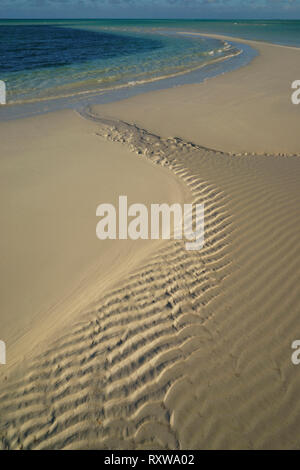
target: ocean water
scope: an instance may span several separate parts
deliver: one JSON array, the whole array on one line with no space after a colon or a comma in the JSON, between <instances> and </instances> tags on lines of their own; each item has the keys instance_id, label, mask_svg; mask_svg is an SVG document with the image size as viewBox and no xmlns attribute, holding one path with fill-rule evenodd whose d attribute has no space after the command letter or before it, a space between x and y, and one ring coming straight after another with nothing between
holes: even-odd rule
<instances>
[{"instance_id":1,"label":"ocean water","mask_svg":"<svg viewBox=\"0 0 300 470\"><path fill-rule=\"evenodd\" d=\"M61 96L68 96L94 91L104 91L108 89L134 85L180 74L216 60L236 53L235 49L226 42L212 39L185 37L165 31L155 32L148 29L110 26L104 23L77 22L69 24L37 24L0 24L0 76L7 84L7 99L9 103L23 102Z\"/></svg>"},{"instance_id":2,"label":"ocean water","mask_svg":"<svg viewBox=\"0 0 300 470\"><path fill-rule=\"evenodd\" d=\"M149 89L168 86L196 82L245 64L256 55L250 48L234 42L181 34L183 32L221 33L235 37L260 40L300 47L300 21L212 21L190 20L20 20L0 20L0 79L6 81L8 105L16 105L62 99L76 100L93 96L111 97L113 92L120 97L118 90L125 90L125 95L131 95L134 88L139 93L147 84Z\"/></svg>"}]
</instances>

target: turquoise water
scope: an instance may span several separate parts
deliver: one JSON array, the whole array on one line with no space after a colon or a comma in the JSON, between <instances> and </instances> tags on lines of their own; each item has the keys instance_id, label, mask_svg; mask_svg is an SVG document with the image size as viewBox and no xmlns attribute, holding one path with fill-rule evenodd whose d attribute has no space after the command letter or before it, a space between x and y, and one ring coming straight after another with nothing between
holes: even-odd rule
<instances>
[{"instance_id":1,"label":"turquoise water","mask_svg":"<svg viewBox=\"0 0 300 470\"><path fill-rule=\"evenodd\" d=\"M12 105L61 99L80 100L93 96L115 99L112 94L119 99L147 89L154 89L186 83L194 83L246 64L256 55L251 48L234 42L181 34L183 32L215 33L300 47L300 21L247 21L181 20L0 20L0 79L6 82L8 104ZM118 90L124 90L121 95ZM0 117L3 113L2 107Z\"/></svg>"},{"instance_id":2,"label":"turquoise water","mask_svg":"<svg viewBox=\"0 0 300 470\"><path fill-rule=\"evenodd\" d=\"M0 24L0 74L7 87L7 99L10 104L14 103L68 96L90 92L100 92L121 87L132 86L168 77L175 76L237 53L236 49L224 41L213 39L194 37L187 37L167 31L154 31L149 28L121 26L104 22L80 22L71 23L4 23Z\"/></svg>"},{"instance_id":3,"label":"turquoise water","mask_svg":"<svg viewBox=\"0 0 300 470\"><path fill-rule=\"evenodd\" d=\"M114 30L131 30L160 29L169 28L184 31L196 31L212 33L219 33L247 39L260 40L285 45L300 47L300 20L127 20L111 20L107 19L101 20L20 20L0 20L0 25L5 25L12 24L17 25L34 24L55 25L79 27L93 27Z\"/></svg>"}]
</instances>

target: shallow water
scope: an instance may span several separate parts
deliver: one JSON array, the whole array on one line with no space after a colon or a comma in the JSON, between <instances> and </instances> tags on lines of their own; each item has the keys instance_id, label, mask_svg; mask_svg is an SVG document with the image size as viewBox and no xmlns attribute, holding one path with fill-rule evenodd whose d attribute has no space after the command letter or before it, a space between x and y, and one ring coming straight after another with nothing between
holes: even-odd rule
<instances>
[{"instance_id":1,"label":"shallow water","mask_svg":"<svg viewBox=\"0 0 300 470\"><path fill-rule=\"evenodd\" d=\"M244 65L250 61L257 53L250 47L236 43L196 36L177 34L184 31L196 31L206 33L221 33L233 36L272 42L300 47L300 21L231 21L189 20L39 20L1 20L0 25L0 79L6 81L8 106L0 107L0 119L8 119L68 107L76 107L91 103L101 103L126 98L142 92L170 87L188 83L198 83L206 79Z\"/></svg>"},{"instance_id":2,"label":"shallow water","mask_svg":"<svg viewBox=\"0 0 300 470\"><path fill-rule=\"evenodd\" d=\"M143 29L127 31L124 27L118 28L87 23L74 24L0 24L0 61L1 79L6 82L8 103L24 102L54 97L68 96L93 91L102 91L151 81L185 72L223 57L231 55L235 52L234 48L224 41L206 38L186 37L166 32L155 32Z\"/></svg>"}]
</instances>

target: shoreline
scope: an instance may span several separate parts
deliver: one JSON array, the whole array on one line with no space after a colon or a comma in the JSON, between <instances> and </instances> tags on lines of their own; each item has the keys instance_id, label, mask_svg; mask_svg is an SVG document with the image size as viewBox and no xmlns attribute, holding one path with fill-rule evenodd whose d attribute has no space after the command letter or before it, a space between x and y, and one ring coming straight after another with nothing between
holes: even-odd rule
<instances>
[{"instance_id":1,"label":"shoreline","mask_svg":"<svg viewBox=\"0 0 300 470\"><path fill-rule=\"evenodd\" d=\"M70 98L79 98L83 95L88 95L88 97L97 97L98 94L104 94L110 92L115 91L133 86L147 85L152 83L157 82L168 80L179 77L184 75L188 75L194 72L227 60L229 60L242 54L242 51L238 51L235 53L233 53L227 56L221 57L214 59L210 62L199 65L192 68L164 76L154 77L150 79L140 80L133 81L134 85L131 85L131 82L123 84L117 85L111 88L106 88L91 90L85 90L75 93L64 95L40 98L29 99L22 101L16 101L8 103L7 106L19 106L31 104L36 103L50 102L53 100L62 100Z\"/></svg>"},{"instance_id":2,"label":"shoreline","mask_svg":"<svg viewBox=\"0 0 300 470\"><path fill-rule=\"evenodd\" d=\"M152 91L169 89L187 84L192 84L201 83L216 76L221 75L245 66L253 60L256 55L256 50L249 48L247 51L238 49L240 44L236 41L232 41L234 46L237 48L237 53L227 56L215 59L208 63L196 66L191 69L179 72L163 77L156 77L142 83L138 83L133 86L128 84L123 84L112 88L96 90L92 91L88 90L78 93L65 96L36 99L20 102L8 103L1 114L1 106L0 109L0 122L5 122L11 120L24 118L67 109L71 109L80 110L83 106L115 102ZM217 70L219 66L224 65L224 69ZM183 32L178 32L178 34L186 34ZM205 35L199 35L205 37Z\"/></svg>"},{"instance_id":3,"label":"shoreline","mask_svg":"<svg viewBox=\"0 0 300 470\"><path fill-rule=\"evenodd\" d=\"M37 115L41 115L50 112L59 111L63 109L81 109L80 102L85 99L89 101L89 105L103 104L100 97L104 96L104 103L112 103L145 93L150 93L153 91L164 90L179 86L184 86L187 84L200 84L212 78L238 70L251 64L256 57L253 53L245 57L244 61L239 65L229 65L229 68L212 74L205 77L191 78L195 73L208 69L219 63L230 63L231 60L245 54L245 51L238 50L236 54L218 58L209 63L196 66L191 69L179 72L163 77L156 77L134 85L126 84L117 85L116 87L93 90L85 90L74 94L30 99L23 101L17 101L12 103L8 103L6 109L9 113L6 115L4 107L3 118L0 113L0 122L5 122L8 120L20 119ZM180 35L187 35L205 37L214 39L218 39L225 42L230 41L236 47L243 44L250 47L259 54L259 45L280 47L295 50L300 50L299 46L291 46L258 40L250 40L238 37L212 33L206 33L191 31L175 31ZM135 89L135 87L142 88L140 92L137 88L135 93L130 93L130 88ZM186 78L182 83L176 81L181 77ZM123 95L122 91L129 93L129 96ZM32 106L33 110L29 110L30 106ZM73 98L76 104L72 103ZM175 79L175 84L171 82ZM122 92L119 97L118 92ZM9 110L13 110L11 115ZM27 109L25 114L22 112ZM151 90L152 85L155 87ZM112 92L113 96L109 97Z\"/></svg>"}]
</instances>

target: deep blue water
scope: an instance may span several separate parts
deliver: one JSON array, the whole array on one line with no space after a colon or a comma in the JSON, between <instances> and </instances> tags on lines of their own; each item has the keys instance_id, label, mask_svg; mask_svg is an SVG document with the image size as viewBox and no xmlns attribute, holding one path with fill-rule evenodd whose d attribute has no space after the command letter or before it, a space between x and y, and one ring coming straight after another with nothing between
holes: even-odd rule
<instances>
[{"instance_id":1,"label":"deep blue water","mask_svg":"<svg viewBox=\"0 0 300 470\"><path fill-rule=\"evenodd\" d=\"M105 60L116 57L149 52L163 47L161 42L152 38L145 39L135 36L127 36L110 33L62 27L51 25L0 25L0 73L17 72L52 67L58 67L76 64L83 64L95 60Z\"/></svg>"}]
</instances>

